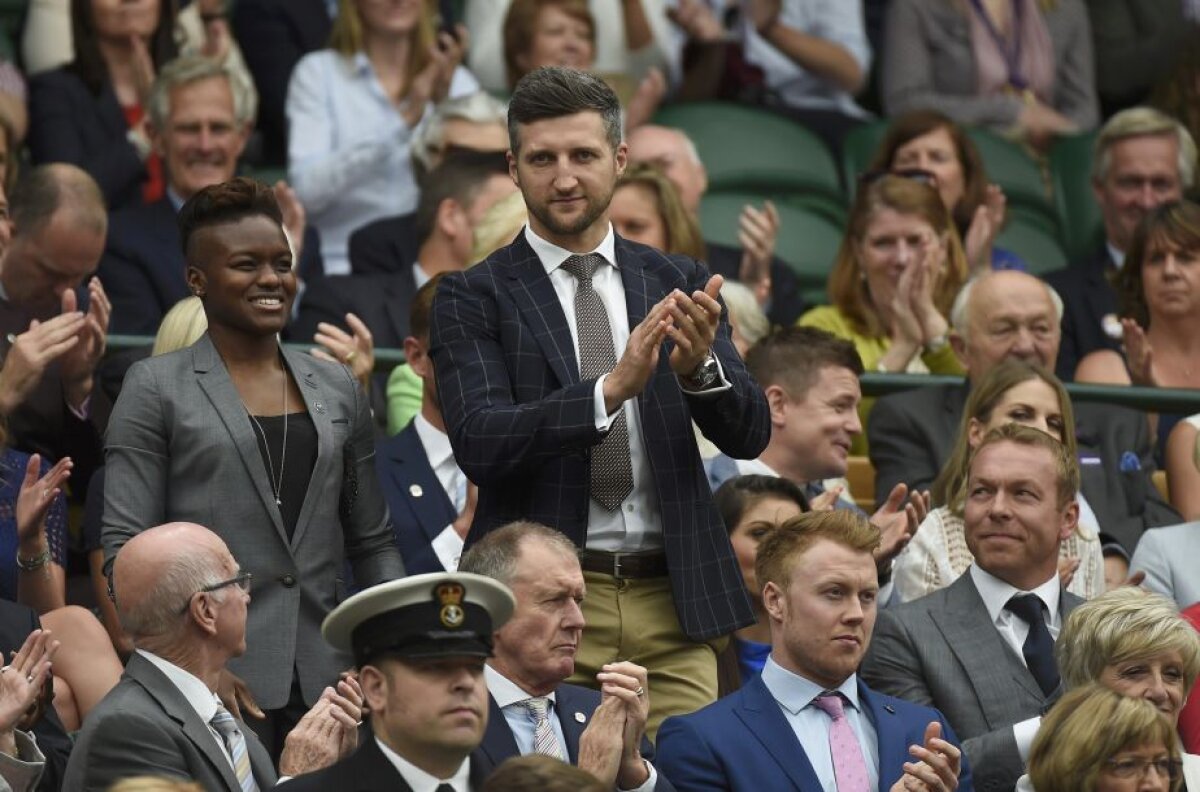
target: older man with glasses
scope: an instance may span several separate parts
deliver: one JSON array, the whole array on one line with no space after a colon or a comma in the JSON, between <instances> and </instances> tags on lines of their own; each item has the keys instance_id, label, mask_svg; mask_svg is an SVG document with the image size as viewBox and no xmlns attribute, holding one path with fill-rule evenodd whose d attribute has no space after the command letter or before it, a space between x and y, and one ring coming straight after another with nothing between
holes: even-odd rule
<instances>
[{"instance_id":1,"label":"older man with glasses","mask_svg":"<svg viewBox=\"0 0 1200 792\"><path fill-rule=\"evenodd\" d=\"M113 592L120 620L136 646L121 681L90 714L71 754L63 789L105 790L121 779L138 776L156 776L198 781L204 789L225 792L250 792L274 786L279 778L266 751L251 732L223 706L215 691L226 662L246 649L246 614L252 583L251 573L242 571L221 538L201 525L172 523L144 531L128 541L114 561ZM343 680L336 691L329 687L287 739L280 762L280 772L287 777L324 768L355 749L363 695L355 680Z\"/></svg>"}]
</instances>

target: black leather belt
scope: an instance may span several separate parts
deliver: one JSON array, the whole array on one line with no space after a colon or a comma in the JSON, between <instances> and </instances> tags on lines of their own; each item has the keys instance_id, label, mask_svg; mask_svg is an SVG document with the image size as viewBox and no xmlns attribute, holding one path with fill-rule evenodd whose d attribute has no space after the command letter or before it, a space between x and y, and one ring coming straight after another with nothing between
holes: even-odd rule
<instances>
[{"instance_id":1,"label":"black leather belt","mask_svg":"<svg viewBox=\"0 0 1200 792\"><path fill-rule=\"evenodd\" d=\"M630 553L589 550L584 549L579 556L580 563L583 570L611 576L618 579L634 579L664 577L668 575L668 571L665 553L661 551L639 552Z\"/></svg>"}]
</instances>

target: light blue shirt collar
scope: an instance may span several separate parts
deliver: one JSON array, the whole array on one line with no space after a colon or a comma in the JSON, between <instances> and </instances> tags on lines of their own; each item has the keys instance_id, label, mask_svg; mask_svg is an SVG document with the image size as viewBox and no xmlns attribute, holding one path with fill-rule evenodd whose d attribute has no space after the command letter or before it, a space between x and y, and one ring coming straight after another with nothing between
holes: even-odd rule
<instances>
[{"instance_id":1,"label":"light blue shirt collar","mask_svg":"<svg viewBox=\"0 0 1200 792\"><path fill-rule=\"evenodd\" d=\"M816 698L829 689L815 683L800 675L782 668L772 656L767 659L762 672L762 679L768 690L779 705L794 716L812 703ZM860 710L856 675L853 674L834 690L841 693L855 710Z\"/></svg>"}]
</instances>

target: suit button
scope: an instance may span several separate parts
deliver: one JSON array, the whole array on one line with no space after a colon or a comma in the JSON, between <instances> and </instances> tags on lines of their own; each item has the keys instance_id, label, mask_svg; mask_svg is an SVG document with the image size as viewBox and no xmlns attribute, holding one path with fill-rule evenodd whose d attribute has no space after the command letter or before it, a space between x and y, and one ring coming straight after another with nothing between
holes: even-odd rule
<instances>
[{"instance_id":1,"label":"suit button","mask_svg":"<svg viewBox=\"0 0 1200 792\"><path fill-rule=\"evenodd\" d=\"M286 574L280 578L280 581L285 588L290 588L294 587L296 583L296 578L290 574Z\"/></svg>"}]
</instances>

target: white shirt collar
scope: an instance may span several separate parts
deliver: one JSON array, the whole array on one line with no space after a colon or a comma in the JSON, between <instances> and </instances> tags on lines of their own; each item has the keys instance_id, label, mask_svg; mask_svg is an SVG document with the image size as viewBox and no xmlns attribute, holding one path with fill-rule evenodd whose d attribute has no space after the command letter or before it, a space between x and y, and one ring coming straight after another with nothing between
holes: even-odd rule
<instances>
[{"instance_id":1,"label":"white shirt collar","mask_svg":"<svg viewBox=\"0 0 1200 792\"><path fill-rule=\"evenodd\" d=\"M169 681L177 688L204 723L208 724L217 712L219 700L214 692L198 677L165 659L143 649L135 650L168 677Z\"/></svg>"},{"instance_id":2,"label":"white shirt collar","mask_svg":"<svg viewBox=\"0 0 1200 792\"><path fill-rule=\"evenodd\" d=\"M763 475L778 478L782 477L780 474L760 459L734 459L739 475Z\"/></svg>"},{"instance_id":3,"label":"white shirt collar","mask_svg":"<svg viewBox=\"0 0 1200 792\"><path fill-rule=\"evenodd\" d=\"M412 269L415 285L418 290L421 288L432 279L424 270L418 261L412 264Z\"/></svg>"},{"instance_id":4,"label":"white shirt collar","mask_svg":"<svg viewBox=\"0 0 1200 792\"><path fill-rule=\"evenodd\" d=\"M793 715L797 714L828 689L806 678L784 668L774 661L773 656L769 656L762 671L762 680L774 699L785 709ZM856 675L852 674L840 685L834 689L842 694L856 710L860 709Z\"/></svg>"},{"instance_id":5,"label":"white shirt collar","mask_svg":"<svg viewBox=\"0 0 1200 792\"><path fill-rule=\"evenodd\" d=\"M514 682L493 668L490 664L485 664L485 679L489 692L498 705L502 709L529 699L533 695L523 689ZM551 692L546 696L552 703L556 701L555 693Z\"/></svg>"},{"instance_id":6,"label":"white shirt collar","mask_svg":"<svg viewBox=\"0 0 1200 792\"><path fill-rule=\"evenodd\" d=\"M1012 596L1019 593L1031 593L1039 597L1047 608L1051 625L1057 625L1059 618L1059 606L1061 587L1057 571L1049 580L1028 592L1024 592L980 568L977 564L972 564L969 568L969 573L985 605L993 624L997 624L1002 615L1006 614L1005 606Z\"/></svg>"},{"instance_id":7,"label":"white shirt collar","mask_svg":"<svg viewBox=\"0 0 1200 792\"><path fill-rule=\"evenodd\" d=\"M560 267L568 257L577 254L556 245L538 236L527 222L524 231L528 242L541 262L548 275ZM615 256L615 237L612 225L609 222L606 234L597 247L589 254L598 254L613 266L617 268L617 262Z\"/></svg>"},{"instance_id":8,"label":"white shirt collar","mask_svg":"<svg viewBox=\"0 0 1200 792\"><path fill-rule=\"evenodd\" d=\"M445 461L453 459L453 451L447 434L433 426L419 411L413 419L415 428L426 453L431 468L437 470Z\"/></svg>"},{"instance_id":9,"label":"white shirt collar","mask_svg":"<svg viewBox=\"0 0 1200 792\"><path fill-rule=\"evenodd\" d=\"M1106 240L1106 249L1112 262L1118 271L1123 267L1125 253L1122 251L1109 241Z\"/></svg>"},{"instance_id":10,"label":"white shirt collar","mask_svg":"<svg viewBox=\"0 0 1200 792\"><path fill-rule=\"evenodd\" d=\"M445 783L450 785L457 792L469 792L469 774L470 766L469 757L465 758L455 774L446 779L440 779L420 769L394 751L376 736L375 740L384 755L393 765L414 792L435 792L439 785Z\"/></svg>"}]
</instances>

